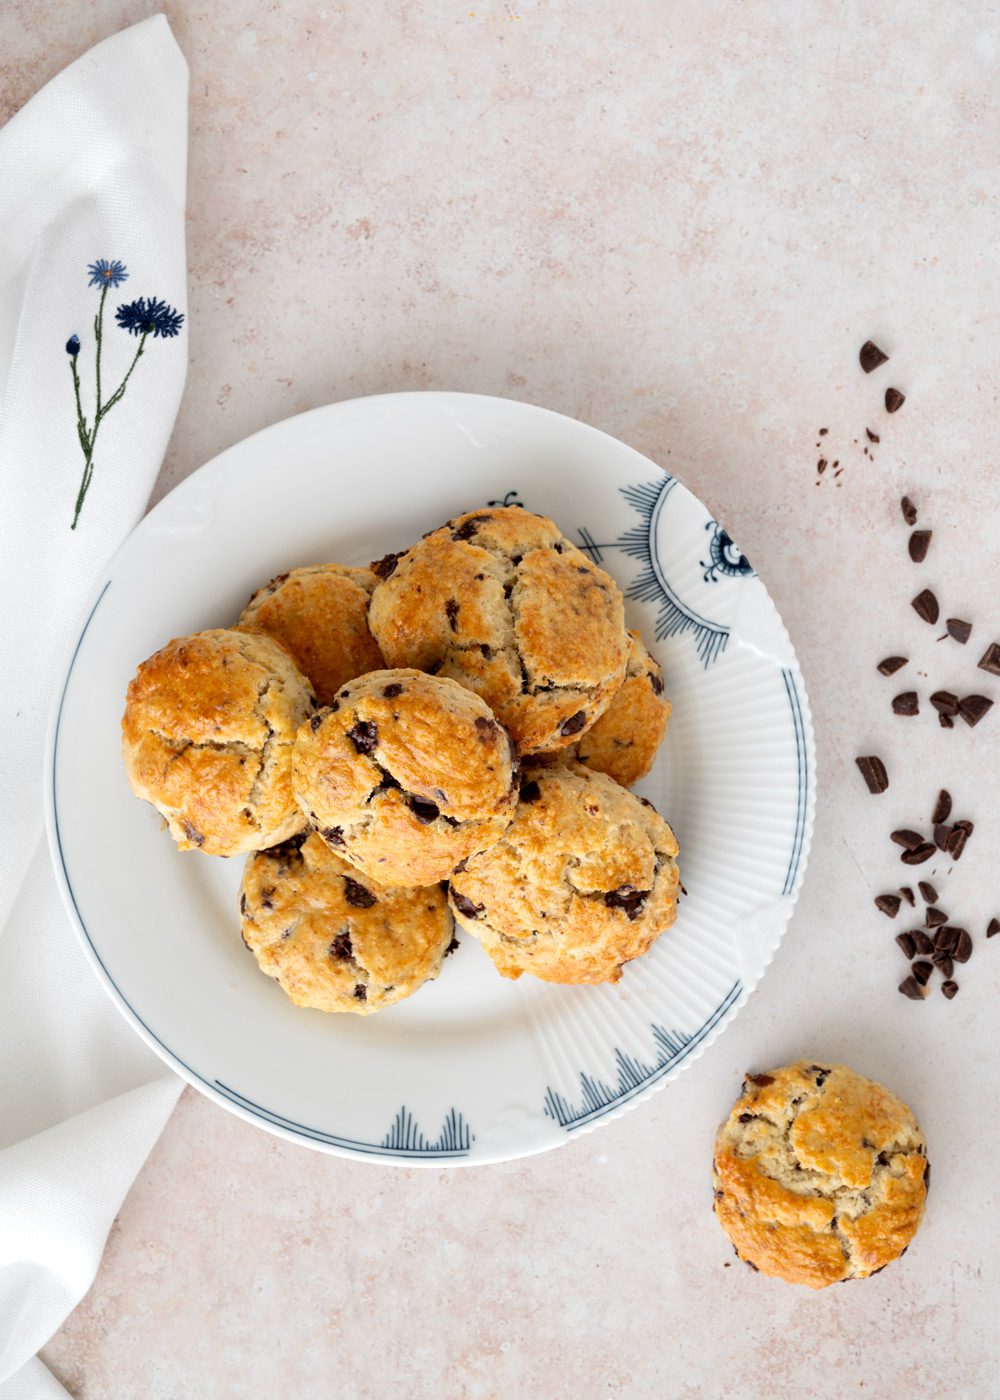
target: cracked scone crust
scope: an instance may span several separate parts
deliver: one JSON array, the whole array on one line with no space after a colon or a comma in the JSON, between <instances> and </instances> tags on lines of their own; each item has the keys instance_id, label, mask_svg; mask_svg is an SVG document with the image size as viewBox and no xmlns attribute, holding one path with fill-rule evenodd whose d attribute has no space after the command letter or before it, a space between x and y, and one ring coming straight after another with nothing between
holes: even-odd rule
<instances>
[{"instance_id":1,"label":"cracked scone crust","mask_svg":"<svg viewBox=\"0 0 1000 1400\"><path fill-rule=\"evenodd\" d=\"M294 1004L324 1011L367 1015L407 998L438 974L452 937L452 924L443 888L407 889L387 887L365 876L336 856L315 832L249 857L239 895L243 939L264 972L276 980Z\"/></svg>"},{"instance_id":2,"label":"cracked scone crust","mask_svg":"<svg viewBox=\"0 0 1000 1400\"><path fill-rule=\"evenodd\" d=\"M904 1252L919 1226L925 1203L928 1168L925 1141L910 1109L886 1089L844 1066L803 1062L746 1078L743 1093L717 1134L714 1159L715 1213L740 1257L762 1273L818 1289L834 1282L873 1275Z\"/></svg>"},{"instance_id":3,"label":"cracked scone crust","mask_svg":"<svg viewBox=\"0 0 1000 1400\"><path fill-rule=\"evenodd\" d=\"M482 696L513 735L522 755L565 747L586 731L603 711L624 679L628 647L621 593L614 581L568 540L551 520L512 507L466 513L449 522L400 555L390 555L372 566L380 579L372 598L368 621L388 665L415 667L456 679Z\"/></svg>"},{"instance_id":4,"label":"cracked scone crust","mask_svg":"<svg viewBox=\"0 0 1000 1400\"><path fill-rule=\"evenodd\" d=\"M461 861L493 844L509 824L517 802L516 757L510 737L480 698L456 682L405 669L372 672L343 687L333 703L303 725L296 740L293 764L294 791L304 812L329 845L345 860L387 884L426 886L447 878Z\"/></svg>"},{"instance_id":5,"label":"cracked scone crust","mask_svg":"<svg viewBox=\"0 0 1000 1400\"><path fill-rule=\"evenodd\" d=\"M302 567L279 575L253 595L239 619L240 626L260 628L284 643L312 684L321 705L331 703L341 685L360 675L383 667L384 661L368 626L368 606L377 579L371 570L333 564Z\"/></svg>"},{"instance_id":6,"label":"cracked scone crust","mask_svg":"<svg viewBox=\"0 0 1000 1400\"><path fill-rule=\"evenodd\" d=\"M285 646L265 635L218 628L174 640L141 664L129 686L123 720L123 756L133 793L153 804L165 818L179 850L199 849L207 854L227 856L264 848L293 835L305 825L291 789L291 756L296 731L313 707L315 697Z\"/></svg>"},{"instance_id":7,"label":"cracked scone crust","mask_svg":"<svg viewBox=\"0 0 1000 1400\"><path fill-rule=\"evenodd\" d=\"M493 849L467 863L466 868L452 877L449 894L457 922L480 941L502 975L515 979L526 971L545 981L568 983L617 982L625 963L643 955L675 920L678 885L677 843L668 824L651 807L606 776L580 767L530 768L522 785L515 820Z\"/></svg>"}]
</instances>

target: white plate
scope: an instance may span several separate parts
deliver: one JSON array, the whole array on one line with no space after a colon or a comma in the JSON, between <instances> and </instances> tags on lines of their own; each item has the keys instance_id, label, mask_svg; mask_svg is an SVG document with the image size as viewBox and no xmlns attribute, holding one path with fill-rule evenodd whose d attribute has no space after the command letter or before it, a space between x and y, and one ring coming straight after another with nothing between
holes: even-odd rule
<instances>
[{"instance_id":1,"label":"white plate","mask_svg":"<svg viewBox=\"0 0 1000 1400\"><path fill-rule=\"evenodd\" d=\"M806 696L789 638L763 586L731 540L687 489L640 454L586 425L526 404L461 393L386 395L328 406L273 426L223 453L180 485L142 521L114 560L79 635L50 731L47 781L48 833L64 897L92 964L124 1015L168 1064L221 1105L270 1131L330 1152L410 1165L490 1162L540 1152L621 1114L695 1061L740 1008L775 954L803 877L813 824L815 752ZM630 625L638 625L663 666L674 715L655 769L639 788L671 822L679 839L681 876L687 890L675 927L613 987L565 987L499 978L476 941L465 937L437 980L408 1002L367 1019L296 1009L243 948L235 904L242 863L176 852L155 811L132 796L121 764L119 723L126 686L138 663L171 637L233 622L254 588L292 566L332 560L358 565L405 546L453 514L499 501L551 515L624 588Z\"/></svg>"}]
</instances>

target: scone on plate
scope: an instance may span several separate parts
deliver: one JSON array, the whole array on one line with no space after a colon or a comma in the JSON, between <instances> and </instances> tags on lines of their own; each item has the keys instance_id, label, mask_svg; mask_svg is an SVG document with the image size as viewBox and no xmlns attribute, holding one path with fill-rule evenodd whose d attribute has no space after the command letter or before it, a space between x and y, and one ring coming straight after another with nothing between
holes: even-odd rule
<instances>
[{"instance_id":1,"label":"scone on plate","mask_svg":"<svg viewBox=\"0 0 1000 1400\"><path fill-rule=\"evenodd\" d=\"M922 1220L929 1173L924 1138L910 1109L889 1091L843 1065L804 1061L764 1073L746 1076L742 1094L717 1134L714 1159L715 1212L739 1257L761 1273L818 1289L835 1282L874 1275L904 1252Z\"/></svg>"},{"instance_id":2,"label":"scone on plate","mask_svg":"<svg viewBox=\"0 0 1000 1400\"><path fill-rule=\"evenodd\" d=\"M239 626L260 628L284 643L312 684L320 704L329 704L342 685L360 674L383 667L383 658L368 628L368 606L376 579L370 570L334 564L301 567L279 575L255 593L240 616Z\"/></svg>"},{"instance_id":3,"label":"scone on plate","mask_svg":"<svg viewBox=\"0 0 1000 1400\"><path fill-rule=\"evenodd\" d=\"M161 811L180 850L199 849L210 855L228 856L276 844L305 826L291 787L291 755L296 731L314 707L315 696L284 645L264 634L218 629L175 639L141 664L129 686L122 724L124 761L133 791Z\"/></svg>"},{"instance_id":4,"label":"scone on plate","mask_svg":"<svg viewBox=\"0 0 1000 1400\"><path fill-rule=\"evenodd\" d=\"M606 774L625 787L630 787L649 772L667 728L671 706L665 695L662 669L649 653L637 631L629 631L630 648L625 681L605 711L574 745L554 756L578 762L589 768Z\"/></svg>"},{"instance_id":5,"label":"scone on plate","mask_svg":"<svg viewBox=\"0 0 1000 1400\"><path fill-rule=\"evenodd\" d=\"M653 808L604 775L578 766L558 766L527 770L513 824L490 851L472 859L450 879L450 899L457 922L481 942L497 968L505 977L518 978L524 971L549 982L597 983L618 981L625 963L643 955L675 920L678 886L677 843L669 826Z\"/></svg>"},{"instance_id":6,"label":"scone on plate","mask_svg":"<svg viewBox=\"0 0 1000 1400\"><path fill-rule=\"evenodd\" d=\"M522 755L568 746L591 726L623 683L628 649L622 596L615 582L564 536L551 520L514 507L479 510L454 518L400 555L390 555L372 565L380 580L372 596L368 622L388 665L416 667L458 680L483 697L513 736Z\"/></svg>"},{"instance_id":7,"label":"scone on plate","mask_svg":"<svg viewBox=\"0 0 1000 1400\"><path fill-rule=\"evenodd\" d=\"M332 704L302 725L295 744L292 779L299 804L330 847L349 863L387 885L424 886L446 879L463 860L493 844L509 824L517 802L516 757L511 739L481 698L455 682L408 669L371 672L342 687Z\"/></svg>"},{"instance_id":8,"label":"scone on plate","mask_svg":"<svg viewBox=\"0 0 1000 1400\"><path fill-rule=\"evenodd\" d=\"M405 999L438 974L453 933L446 897L440 885L424 889L389 888L365 876L334 854L316 833L300 836L248 859L239 896L243 938L263 971L276 980L295 1005L326 1011L367 1015Z\"/></svg>"}]
</instances>

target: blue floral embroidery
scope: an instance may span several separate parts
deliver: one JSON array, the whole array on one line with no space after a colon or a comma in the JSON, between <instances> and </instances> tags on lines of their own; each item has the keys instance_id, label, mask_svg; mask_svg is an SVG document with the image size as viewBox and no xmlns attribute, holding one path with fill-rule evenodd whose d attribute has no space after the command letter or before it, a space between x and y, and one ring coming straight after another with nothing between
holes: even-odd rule
<instances>
[{"instance_id":1,"label":"blue floral embroidery","mask_svg":"<svg viewBox=\"0 0 1000 1400\"><path fill-rule=\"evenodd\" d=\"M140 298L135 301L118 307L116 314L116 323L131 334L144 336L150 334L156 337L170 338L178 335L185 316L162 301L153 298L149 299Z\"/></svg>"},{"instance_id":2,"label":"blue floral embroidery","mask_svg":"<svg viewBox=\"0 0 1000 1400\"><path fill-rule=\"evenodd\" d=\"M71 356L75 357L79 354L81 347L81 343L79 337L74 333L66 343L66 353Z\"/></svg>"},{"instance_id":3,"label":"blue floral embroidery","mask_svg":"<svg viewBox=\"0 0 1000 1400\"><path fill-rule=\"evenodd\" d=\"M123 263L118 260L111 261L100 259L87 266L87 270L90 275L89 286L109 286L117 288L122 282L128 278L128 273Z\"/></svg>"}]
</instances>

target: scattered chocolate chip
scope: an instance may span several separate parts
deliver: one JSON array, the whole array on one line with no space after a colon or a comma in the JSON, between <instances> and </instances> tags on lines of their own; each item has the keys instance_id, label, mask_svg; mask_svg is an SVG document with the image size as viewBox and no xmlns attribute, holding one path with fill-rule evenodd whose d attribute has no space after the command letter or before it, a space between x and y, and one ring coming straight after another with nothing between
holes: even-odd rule
<instances>
[{"instance_id":1,"label":"scattered chocolate chip","mask_svg":"<svg viewBox=\"0 0 1000 1400\"><path fill-rule=\"evenodd\" d=\"M341 828L337 827L328 827L326 828L319 828L319 833L328 844L335 847L341 847L345 844Z\"/></svg>"},{"instance_id":2,"label":"scattered chocolate chip","mask_svg":"<svg viewBox=\"0 0 1000 1400\"><path fill-rule=\"evenodd\" d=\"M954 729L955 725L955 720L953 716L947 713L939 712L938 719L940 727L946 729Z\"/></svg>"},{"instance_id":3,"label":"scattered chocolate chip","mask_svg":"<svg viewBox=\"0 0 1000 1400\"><path fill-rule=\"evenodd\" d=\"M642 913L650 891L646 890L640 890L630 884L623 884L614 890L607 892L604 897L605 904L610 908L620 908L625 912L629 920L633 921Z\"/></svg>"},{"instance_id":4,"label":"scattered chocolate chip","mask_svg":"<svg viewBox=\"0 0 1000 1400\"><path fill-rule=\"evenodd\" d=\"M1000 933L1000 918L992 917L988 925L986 932L986 937L991 938Z\"/></svg>"},{"instance_id":5,"label":"scattered chocolate chip","mask_svg":"<svg viewBox=\"0 0 1000 1400\"><path fill-rule=\"evenodd\" d=\"M750 1083L758 1087L767 1087L774 1083L774 1077L768 1074L746 1074L744 1077L746 1083Z\"/></svg>"},{"instance_id":6,"label":"scattered chocolate chip","mask_svg":"<svg viewBox=\"0 0 1000 1400\"><path fill-rule=\"evenodd\" d=\"M876 444L880 443L880 436L872 431L871 429L866 427L866 434L870 442Z\"/></svg>"},{"instance_id":7,"label":"scattered chocolate chip","mask_svg":"<svg viewBox=\"0 0 1000 1400\"><path fill-rule=\"evenodd\" d=\"M394 698L403 693L403 688L402 684L393 682L385 686L382 692L384 698Z\"/></svg>"},{"instance_id":8,"label":"scattered chocolate chip","mask_svg":"<svg viewBox=\"0 0 1000 1400\"><path fill-rule=\"evenodd\" d=\"M345 899L352 907L361 908L371 908L377 903L376 897L365 887L349 877L345 877L344 886Z\"/></svg>"},{"instance_id":9,"label":"scattered chocolate chip","mask_svg":"<svg viewBox=\"0 0 1000 1400\"><path fill-rule=\"evenodd\" d=\"M379 560L372 562L369 566L372 572L381 580L387 579L395 570L399 561L405 551L401 552L388 553Z\"/></svg>"},{"instance_id":10,"label":"scattered chocolate chip","mask_svg":"<svg viewBox=\"0 0 1000 1400\"><path fill-rule=\"evenodd\" d=\"M564 736L574 735L582 730L586 722L586 714L584 710L579 710L562 722L560 733Z\"/></svg>"},{"instance_id":11,"label":"scattered chocolate chip","mask_svg":"<svg viewBox=\"0 0 1000 1400\"><path fill-rule=\"evenodd\" d=\"M934 949L934 943L927 933L920 929L913 929L909 931L914 944L916 953L923 956L927 956L931 955Z\"/></svg>"},{"instance_id":12,"label":"scattered chocolate chip","mask_svg":"<svg viewBox=\"0 0 1000 1400\"><path fill-rule=\"evenodd\" d=\"M958 984L952 980L948 980L942 983L941 989L944 996L948 999L953 999L959 990Z\"/></svg>"},{"instance_id":13,"label":"scattered chocolate chip","mask_svg":"<svg viewBox=\"0 0 1000 1400\"><path fill-rule=\"evenodd\" d=\"M983 656L977 664L978 668L1000 677L1000 643L991 642Z\"/></svg>"},{"instance_id":14,"label":"scattered chocolate chip","mask_svg":"<svg viewBox=\"0 0 1000 1400\"><path fill-rule=\"evenodd\" d=\"M889 356L870 340L867 340L861 348L859 354L859 362L864 372L868 374L889 360Z\"/></svg>"},{"instance_id":15,"label":"scattered chocolate chip","mask_svg":"<svg viewBox=\"0 0 1000 1400\"><path fill-rule=\"evenodd\" d=\"M932 976L933 970L933 963L924 960L913 962L911 972L915 980L922 986L926 986Z\"/></svg>"},{"instance_id":16,"label":"scattered chocolate chip","mask_svg":"<svg viewBox=\"0 0 1000 1400\"><path fill-rule=\"evenodd\" d=\"M408 799L409 806L418 822L427 825L436 820L440 814L440 808L433 802L412 794Z\"/></svg>"},{"instance_id":17,"label":"scattered chocolate chip","mask_svg":"<svg viewBox=\"0 0 1000 1400\"><path fill-rule=\"evenodd\" d=\"M352 742L358 754L370 755L374 750L378 742L377 727L373 722L365 721L357 721L347 732L347 736Z\"/></svg>"},{"instance_id":18,"label":"scattered chocolate chip","mask_svg":"<svg viewBox=\"0 0 1000 1400\"><path fill-rule=\"evenodd\" d=\"M960 859L966 844L974 829L973 824L967 821L954 822L947 844L947 852L956 862Z\"/></svg>"},{"instance_id":19,"label":"scattered chocolate chip","mask_svg":"<svg viewBox=\"0 0 1000 1400\"><path fill-rule=\"evenodd\" d=\"M880 794L886 791L889 785L889 780L884 763L877 755L857 757L855 762L871 794Z\"/></svg>"},{"instance_id":20,"label":"scattered chocolate chip","mask_svg":"<svg viewBox=\"0 0 1000 1400\"><path fill-rule=\"evenodd\" d=\"M936 928L946 924L948 917L945 912L934 906L927 907L925 918L925 926L929 928Z\"/></svg>"},{"instance_id":21,"label":"scattered chocolate chip","mask_svg":"<svg viewBox=\"0 0 1000 1400\"><path fill-rule=\"evenodd\" d=\"M921 834L909 829L899 829L892 832L890 836L891 841L907 850L912 850L923 844L924 840Z\"/></svg>"},{"instance_id":22,"label":"scattered chocolate chip","mask_svg":"<svg viewBox=\"0 0 1000 1400\"><path fill-rule=\"evenodd\" d=\"M902 406L905 401L905 395L900 391L893 387L889 387L885 392L885 397L884 399L886 411L891 414L895 413Z\"/></svg>"},{"instance_id":23,"label":"scattered chocolate chip","mask_svg":"<svg viewBox=\"0 0 1000 1400\"><path fill-rule=\"evenodd\" d=\"M936 597L931 590L926 589L911 600L911 605L922 620L932 625L937 622L939 615L939 605Z\"/></svg>"},{"instance_id":24,"label":"scattered chocolate chip","mask_svg":"<svg viewBox=\"0 0 1000 1400\"><path fill-rule=\"evenodd\" d=\"M954 967L953 960L949 954L936 952L932 955L932 961L944 978L949 978L953 975Z\"/></svg>"},{"instance_id":25,"label":"scattered chocolate chip","mask_svg":"<svg viewBox=\"0 0 1000 1400\"><path fill-rule=\"evenodd\" d=\"M901 895L911 907L915 905L915 900L912 888L905 886L900 888L900 893Z\"/></svg>"},{"instance_id":26,"label":"scattered chocolate chip","mask_svg":"<svg viewBox=\"0 0 1000 1400\"><path fill-rule=\"evenodd\" d=\"M534 780L530 780L523 785L520 790L520 800L527 803L533 803L539 800L541 795L541 791L538 782Z\"/></svg>"},{"instance_id":27,"label":"scattered chocolate chip","mask_svg":"<svg viewBox=\"0 0 1000 1400\"><path fill-rule=\"evenodd\" d=\"M958 936L954 947L950 952L955 962L963 964L968 962L972 955L973 945L971 937L965 928L959 928L957 932Z\"/></svg>"},{"instance_id":28,"label":"scattered chocolate chip","mask_svg":"<svg viewBox=\"0 0 1000 1400\"><path fill-rule=\"evenodd\" d=\"M917 563L923 562L926 558L932 537L932 530L914 530L909 539L908 549L911 560Z\"/></svg>"},{"instance_id":29,"label":"scattered chocolate chip","mask_svg":"<svg viewBox=\"0 0 1000 1400\"><path fill-rule=\"evenodd\" d=\"M939 928L935 934L933 941L933 946L935 953L943 955L951 955L954 951L958 941L959 930L955 926L946 925Z\"/></svg>"},{"instance_id":30,"label":"scattered chocolate chip","mask_svg":"<svg viewBox=\"0 0 1000 1400\"><path fill-rule=\"evenodd\" d=\"M472 900L452 888L450 894L454 905L462 916L471 920L478 919L484 911L484 904L474 904Z\"/></svg>"},{"instance_id":31,"label":"scattered chocolate chip","mask_svg":"<svg viewBox=\"0 0 1000 1400\"><path fill-rule=\"evenodd\" d=\"M895 918L899 912L901 901L899 897L891 895L884 894L875 898L874 904L882 913L891 918Z\"/></svg>"},{"instance_id":32,"label":"scattered chocolate chip","mask_svg":"<svg viewBox=\"0 0 1000 1400\"><path fill-rule=\"evenodd\" d=\"M959 701L958 696L951 692L940 690L933 693L930 697L930 702L939 713L952 717L959 712Z\"/></svg>"},{"instance_id":33,"label":"scattered chocolate chip","mask_svg":"<svg viewBox=\"0 0 1000 1400\"><path fill-rule=\"evenodd\" d=\"M456 542L469 541L478 532L478 526L491 520L492 516L488 514L481 514L469 518L460 526L452 532L452 540Z\"/></svg>"},{"instance_id":34,"label":"scattered chocolate chip","mask_svg":"<svg viewBox=\"0 0 1000 1400\"><path fill-rule=\"evenodd\" d=\"M946 620L947 632L951 637L962 645L966 644L971 634L972 626L969 622L955 618L950 618Z\"/></svg>"},{"instance_id":35,"label":"scattered chocolate chip","mask_svg":"<svg viewBox=\"0 0 1000 1400\"><path fill-rule=\"evenodd\" d=\"M353 992L354 998L361 1002L365 1002L367 999L367 992L365 984L356 984Z\"/></svg>"},{"instance_id":36,"label":"scattered chocolate chip","mask_svg":"<svg viewBox=\"0 0 1000 1400\"><path fill-rule=\"evenodd\" d=\"M450 597L445 604L445 611L450 627L452 631L457 631L457 620L460 606L458 600Z\"/></svg>"},{"instance_id":37,"label":"scattered chocolate chip","mask_svg":"<svg viewBox=\"0 0 1000 1400\"><path fill-rule=\"evenodd\" d=\"M338 960L345 961L353 958L353 946L349 931L344 930L333 939L329 946L329 955Z\"/></svg>"},{"instance_id":38,"label":"scattered chocolate chip","mask_svg":"<svg viewBox=\"0 0 1000 1400\"><path fill-rule=\"evenodd\" d=\"M912 527L916 522L918 517L916 507L908 496L903 496L900 503L903 516L906 524Z\"/></svg>"},{"instance_id":39,"label":"scattered chocolate chip","mask_svg":"<svg viewBox=\"0 0 1000 1400\"><path fill-rule=\"evenodd\" d=\"M456 951L460 945L456 937L452 936L443 956L448 957Z\"/></svg>"},{"instance_id":40,"label":"scattered chocolate chip","mask_svg":"<svg viewBox=\"0 0 1000 1400\"><path fill-rule=\"evenodd\" d=\"M917 865L925 862L935 855L935 846L930 843L924 843L912 849L904 851L901 856L902 862L909 865Z\"/></svg>"},{"instance_id":41,"label":"scattered chocolate chip","mask_svg":"<svg viewBox=\"0 0 1000 1400\"><path fill-rule=\"evenodd\" d=\"M921 986L912 975L899 984L898 991L908 998L915 1000L923 999L927 994L926 988Z\"/></svg>"},{"instance_id":42,"label":"scattered chocolate chip","mask_svg":"<svg viewBox=\"0 0 1000 1400\"><path fill-rule=\"evenodd\" d=\"M884 659L878 664L877 669L881 675L886 677L890 676L903 667L908 664L908 658L897 656L891 656Z\"/></svg>"},{"instance_id":43,"label":"scattered chocolate chip","mask_svg":"<svg viewBox=\"0 0 1000 1400\"><path fill-rule=\"evenodd\" d=\"M896 936L895 940L897 944L903 952L907 960L912 960L915 955L916 949L914 941L910 933L904 932Z\"/></svg>"},{"instance_id":44,"label":"scattered chocolate chip","mask_svg":"<svg viewBox=\"0 0 1000 1400\"><path fill-rule=\"evenodd\" d=\"M931 819L932 823L936 824L946 822L952 810L952 801L950 793L942 788L939 792Z\"/></svg>"},{"instance_id":45,"label":"scattered chocolate chip","mask_svg":"<svg viewBox=\"0 0 1000 1400\"><path fill-rule=\"evenodd\" d=\"M898 694L892 701L892 709L895 714L901 716L916 716L919 712L919 705L917 692L909 691Z\"/></svg>"},{"instance_id":46,"label":"scattered chocolate chip","mask_svg":"<svg viewBox=\"0 0 1000 1400\"><path fill-rule=\"evenodd\" d=\"M825 471L828 463L826 458L821 457L817 462L817 474L822 475Z\"/></svg>"},{"instance_id":47,"label":"scattered chocolate chip","mask_svg":"<svg viewBox=\"0 0 1000 1400\"><path fill-rule=\"evenodd\" d=\"M947 851L952 829L949 825L942 823L936 823L933 829L933 836L935 844L940 851Z\"/></svg>"},{"instance_id":48,"label":"scattered chocolate chip","mask_svg":"<svg viewBox=\"0 0 1000 1400\"><path fill-rule=\"evenodd\" d=\"M959 713L964 721L971 727L975 726L988 712L993 706L993 701L984 696L977 694L972 694L961 699L959 703Z\"/></svg>"}]
</instances>

